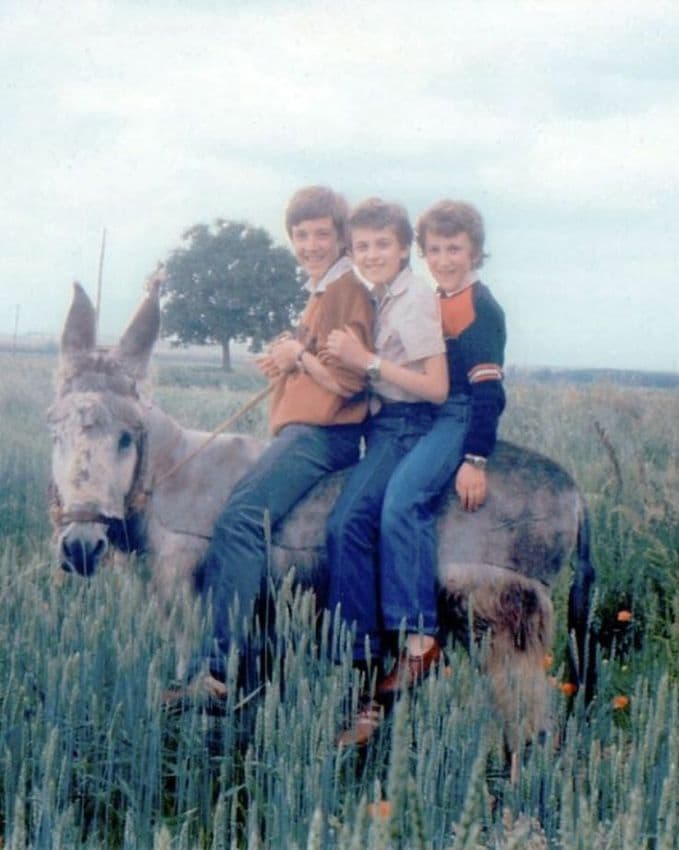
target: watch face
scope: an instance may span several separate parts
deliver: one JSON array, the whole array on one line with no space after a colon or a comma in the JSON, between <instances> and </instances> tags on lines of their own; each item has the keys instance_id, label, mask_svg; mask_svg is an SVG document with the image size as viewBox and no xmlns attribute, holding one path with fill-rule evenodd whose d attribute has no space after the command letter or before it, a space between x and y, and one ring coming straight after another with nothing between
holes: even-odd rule
<instances>
[{"instance_id":1,"label":"watch face","mask_svg":"<svg viewBox=\"0 0 679 850\"><path fill-rule=\"evenodd\" d=\"M379 359L374 359L369 365L367 369L367 374L368 378L372 381L379 379L380 375L380 366L381 364Z\"/></svg>"}]
</instances>

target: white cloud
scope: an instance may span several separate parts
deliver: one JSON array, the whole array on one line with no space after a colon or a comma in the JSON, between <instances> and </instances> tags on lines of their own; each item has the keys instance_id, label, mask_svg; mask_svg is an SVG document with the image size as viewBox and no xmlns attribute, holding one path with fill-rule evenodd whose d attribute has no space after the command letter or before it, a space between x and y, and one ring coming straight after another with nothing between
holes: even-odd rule
<instances>
[{"instance_id":1,"label":"white cloud","mask_svg":"<svg viewBox=\"0 0 679 850\"><path fill-rule=\"evenodd\" d=\"M599 267L618 280L644 264L643 238L633 245L634 260L618 268L620 247L611 220L630 217L633 227L670 227L679 182L675 155L679 105L672 80L679 23L670 2L470 2L344 2L332 14L316 3L183 4L163 0L147 3L79 0L78 4L10 3L3 6L0 85L5 101L4 159L0 164L6 206L0 210L0 255L11 279L32 299L25 312L55 323L46 283L94 274L101 227L108 226L111 248L106 268L118 285L110 299L119 305L136 299L139 277L175 244L184 227L221 215L247 218L284 239L280 213L289 193L300 183L323 180L345 188L353 200L371 192L403 199L414 212L440 194L460 194L477 200L496 229L504 269L525 281L521 295L530 297L533 285L524 272L546 261L557 264L550 277L561 281L574 270L561 251L562 226L583 222L602 251ZM661 275L677 268L676 251L669 243L653 253ZM527 245L512 235L514 226L541 233ZM12 303L17 295L0 291L0 303Z\"/></svg>"}]
</instances>

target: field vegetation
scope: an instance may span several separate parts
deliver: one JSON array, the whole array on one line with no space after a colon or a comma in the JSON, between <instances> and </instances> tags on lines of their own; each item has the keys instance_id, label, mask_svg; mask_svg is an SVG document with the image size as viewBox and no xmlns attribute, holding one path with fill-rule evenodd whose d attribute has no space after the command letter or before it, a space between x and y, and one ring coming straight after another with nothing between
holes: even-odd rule
<instances>
[{"instance_id":1,"label":"field vegetation","mask_svg":"<svg viewBox=\"0 0 679 850\"><path fill-rule=\"evenodd\" d=\"M403 702L369 753L337 752L332 742L344 714L352 674L348 652L340 667L324 661L330 625L309 596L286 584L277 594L278 632L269 682L250 698L234 689L223 717L190 711L169 715L160 709L160 692L174 676L179 621L196 634L201 626L197 610L161 616L136 565L104 570L89 582L61 574L52 560L47 507L50 444L43 416L52 394L54 355L0 354L0 776L0 845L13 848L177 848L269 848L487 850L562 848L566 850L672 850L677 847L679 783L679 397L676 391L595 383L584 386L511 379L502 436L541 451L562 463L578 482L590 503L597 581L592 627L597 640L598 676L596 698L586 706L581 693L570 695L564 672L566 580L557 590L558 633L551 671L555 733L546 744L525 750L519 782L509 783L498 726L476 658L450 645L446 668ZM150 382L155 400L184 424L210 429L238 408L259 386L246 367L227 377L211 365L155 361ZM237 427L264 435L264 410L253 411Z\"/></svg>"}]
</instances>

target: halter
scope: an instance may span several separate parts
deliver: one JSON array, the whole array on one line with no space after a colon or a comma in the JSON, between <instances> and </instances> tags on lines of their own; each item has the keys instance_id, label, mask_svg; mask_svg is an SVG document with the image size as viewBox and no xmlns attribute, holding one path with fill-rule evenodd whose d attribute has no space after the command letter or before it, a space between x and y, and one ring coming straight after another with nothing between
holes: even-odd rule
<instances>
[{"instance_id":1,"label":"halter","mask_svg":"<svg viewBox=\"0 0 679 850\"><path fill-rule=\"evenodd\" d=\"M146 448L147 444L147 431L141 424L135 431L135 445L137 452L137 457L131 486L125 498L123 519L112 517L95 510L82 509L65 512L58 488L51 478L48 487L49 516L54 526L61 528L73 522L82 523L90 522L103 524L108 526L117 521L126 522L133 516L141 512L145 506L151 491L143 486L148 461Z\"/></svg>"},{"instance_id":2,"label":"halter","mask_svg":"<svg viewBox=\"0 0 679 850\"><path fill-rule=\"evenodd\" d=\"M131 487L125 498L125 514L122 520L91 510L64 511L59 493L54 481L50 480L48 488L49 516L54 526L61 528L73 522L85 523L92 522L109 526L117 521L125 522L142 512L157 485L169 478L201 452L221 433L231 427L234 423L271 393L280 381L273 381L257 393L237 411L217 426L197 448L151 482L149 486L144 486L148 464L146 447L148 434L147 429L140 425L136 430L135 444L137 449L137 459ZM133 396L140 400L135 388Z\"/></svg>"}]
</instances>

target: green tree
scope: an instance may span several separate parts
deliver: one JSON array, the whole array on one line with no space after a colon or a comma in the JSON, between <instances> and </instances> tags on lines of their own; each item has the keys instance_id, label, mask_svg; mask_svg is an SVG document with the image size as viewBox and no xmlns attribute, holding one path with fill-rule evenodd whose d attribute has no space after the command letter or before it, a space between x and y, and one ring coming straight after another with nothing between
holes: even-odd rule
<instances>
[{"instance_id":1,"label":"green tree","mask_svg":"<svg viewBox=\"0 0 679 850\"><path fill-rule=\"evenodd\" d=\"M231 369L230 341L249 342L251 351L261 350L262 343L274 337L289 326L303 306L305 299L294 257L286 248L275 246L267 231L244 222L218 219L212 228L204 224L195 225L182 235L183 245L171 254L166 265L167 279L164 285L163 336L172 337L177 344L220 344L222 348L222 366L227 371Z\"/></svg>"}]
</instances>

